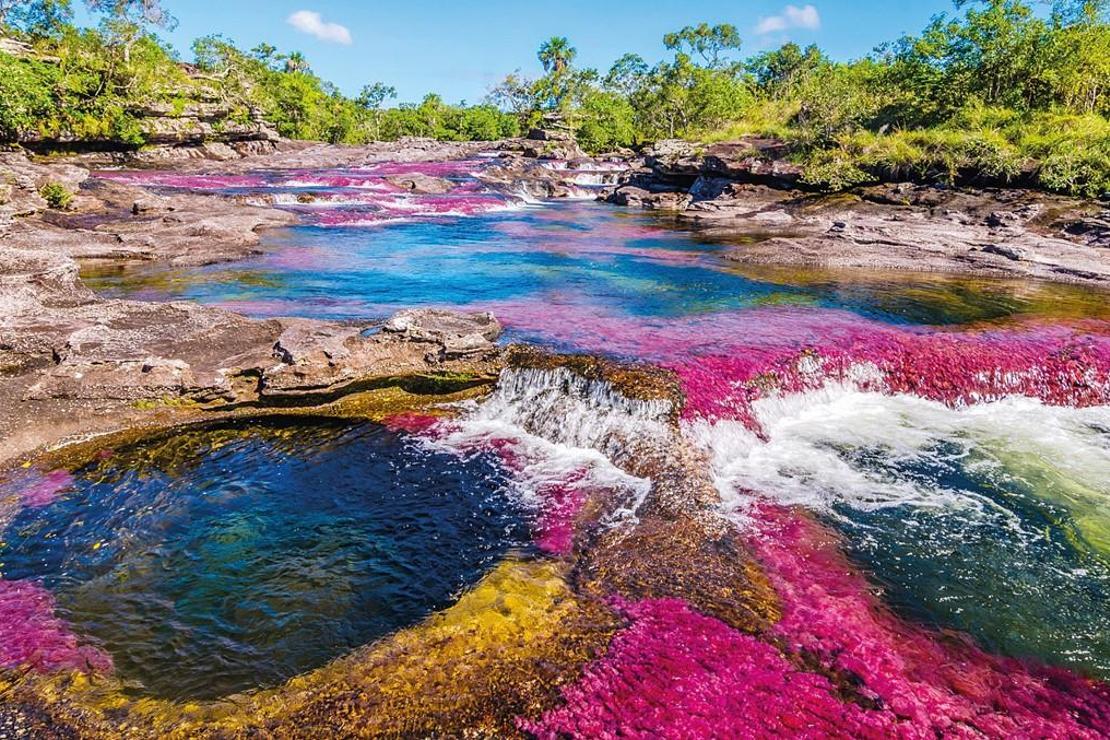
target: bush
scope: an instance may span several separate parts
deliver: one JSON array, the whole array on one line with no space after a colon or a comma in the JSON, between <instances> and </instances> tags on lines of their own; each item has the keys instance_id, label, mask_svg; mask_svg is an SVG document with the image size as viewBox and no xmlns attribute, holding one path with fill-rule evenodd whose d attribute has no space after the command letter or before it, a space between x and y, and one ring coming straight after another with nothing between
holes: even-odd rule
<instances>
[{"instance_id":1,"label":"bush","mask_svg":"<svg viewBox=\"0 0 1110 740\"><path fill-rule=\"evenodd\" d=\"M623 97L613 93L598 91L585 97L581 111L582 121L578 128L578 141L586 151L594 153L613 150L619 147L628 147L638 142L635 121L635 112L630 103Z\"/></svg>"},{"instance_id":2,"label":"bush","mask_svg":"<svg viewBox=\"0 0 1110 740\"><path fill-rule=\"evenodd\" d=\"M16 140L36 130L40 121L52 114L54 103L51 92L57 73L48 65L26 60L21 60L0 51L0 140Z\"/></svg>"},{"instance_id":3,"label":"bush","mask_svg":"<svg viewBox=\"0 0 1110 740\"><path fill-rule=\"evenodd\" d=\"M50 208L60 210L65 210L70 206L73 200L74 196L65 186L57 182L48 182L40 188L39 193L46 201Z\"/></svg>"},{"instance_id":4,"label":"bush","mask_svg":"<svg viewBox=\"0 0 1110 740\"><path fill-rule=\"evenodd\" d=\"M830 192L843 191L875 179L866 172L845 152L824 150L815 153L803 162L804 173L801 179L803 183Z\"/></svg>"},{"instance_id":5,"label":"bush","mask_svg":"<svg viewBox=\"0 0 1110 740\"><path fill-rule=\"evenodd\" d=\"M1110 153L1093 149L1088 150L1069 148L1055 152L1044 160L1037 171L1037 180L1046 189L1059 192L1093 198L1110 197Z\"/></svg>"}]
</instances>

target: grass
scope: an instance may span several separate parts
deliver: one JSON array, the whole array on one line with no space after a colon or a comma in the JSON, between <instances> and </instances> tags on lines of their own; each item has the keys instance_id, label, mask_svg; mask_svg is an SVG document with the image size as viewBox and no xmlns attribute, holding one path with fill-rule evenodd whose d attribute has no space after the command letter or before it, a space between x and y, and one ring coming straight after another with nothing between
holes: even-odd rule
<instances>
[{"instance_id":1,"label":"grass","mask_svg":"<svg viewBox=\"0 0 1110 740\"><path fill-rule=\"evenodd\" d=\"M1110 121L1097 114L1080 115L1056 112L1020 113L1008 109L971 106L937 127L876 131L858 129L842 133L824 146L812 146L806 133L791 123L797 111L797 104L766 102L755 105L742 119L698 138L708 144L756 135L777 137L796 146L795 159L807 169L803 182L828 191L844 190L866 182L910 180L943 184L986 184L1034 186L1053 192L1095 198L1110 197Z\"/></svg>"}]
</instances>

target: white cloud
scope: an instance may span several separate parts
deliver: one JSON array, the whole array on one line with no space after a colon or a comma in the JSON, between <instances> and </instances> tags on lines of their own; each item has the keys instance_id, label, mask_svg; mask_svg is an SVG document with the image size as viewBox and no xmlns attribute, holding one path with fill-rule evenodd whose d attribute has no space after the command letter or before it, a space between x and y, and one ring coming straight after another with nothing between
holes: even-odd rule
<instances>
[{"instance_id":1,"label":"white cloud","mask_svg":"<svg viewBox=\"0 0 1110 740\"><path fill-rule=\"evenodd\" d=\"M352 44L352 37L348 28L339 24L325 21L319 12L306 10L299 10L288 17L287 23L302 32L310 35L322 41L348 45Z\"/></svg>"},{"instance_id":2,"label":"white cloud","mask_svg":"<svg viewBox=\"0 0 1110 740\"><path fill-rule=\"evenodd\" d=\"M762 18L756 26L756 34L767 34L780 32L795 28L814 30L819 29L821 25L820 15L816 7L810 4L800 7L793 5L786 5L781 14Z\"/></svg>"}]
</instances>

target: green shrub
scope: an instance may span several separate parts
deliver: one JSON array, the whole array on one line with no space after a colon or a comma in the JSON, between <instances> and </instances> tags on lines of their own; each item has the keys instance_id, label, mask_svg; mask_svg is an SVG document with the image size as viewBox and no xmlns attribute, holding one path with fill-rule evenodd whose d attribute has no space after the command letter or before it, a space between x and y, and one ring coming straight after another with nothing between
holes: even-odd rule
<instances>
[{"instance_id":1,"label":"green shrub","mask_svg":"<svg viewBox=\"0 0 1110 740\"><path fill-rule=\"evenodd\" d=\"M66 210L72 203L74 196L65 186L57 182L48 182L40 188L39 193L46 201L49 207L58 210Z\"/></svg>"},{"instance_id":2,"label":"green shrub","mask_svg":"<svg viewBox=\"0 0 1110 740\"><path fill-rule=\"evenodd\" d=\"M42 118L50 116L55 105L51 91L57 76L56 71L48 65L28 60L21 60L0 51L0 140L16 140L30 132L34 132Z\"/></svg>"},{"instance_id":3,"label":"green shrub","mask_svg":"<svg viewBox=\"0 0 1110 740\"><path fill-rule=\"evenodd\" d=\"M803 161L803 175L801 179L803 183L827 191L834 192L846 190L875 179L858 166L856 161L843 152L834 150L823 150L815 153Z\"/></svg>"},{"instance_id":4,"label":"green shrub","mask_svg":"<svg viewBox=\"0 0 1110 740\"><path fill-rule=\"evenodd\" d=\"M1037 181L1046 189L1063 193L1094 198L1110 196L1110 155L1105 151L1069 148L1054 152L1043 161L1037 171Z\"/></svg>"}]
</instances>

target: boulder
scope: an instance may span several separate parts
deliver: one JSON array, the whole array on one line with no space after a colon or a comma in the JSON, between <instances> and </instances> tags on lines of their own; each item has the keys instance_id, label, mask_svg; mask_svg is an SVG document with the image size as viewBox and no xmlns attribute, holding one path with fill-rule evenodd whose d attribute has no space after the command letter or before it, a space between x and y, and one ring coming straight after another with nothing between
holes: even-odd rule
<instances>
[{"instance_id":1,"label":"boulder","mask_svg":"<svg viewBox=\"0 0 1110 740\"><path fill-rule=\"evenodd\" d=\"M443 194L452 190L455 186L450 180L419 173L415 173L407 175L388 176L383 179L395 186L419 194Z\"/></svg>"},{"instance_id":2,"label":"boulder","mask_svg":"<svg viewBox=\"0 0 1110 740\"><path fill-rule=\"evenodd\" d=\"M483 353L494 349L494 341L502 334L502 326L490 312L462 313L439 309L422 308L400 311L389 319L382 327L382 331L409 341L428 343L440 346L439 356L447 358L463 357Z\"/></svg>"}]
</instances>

